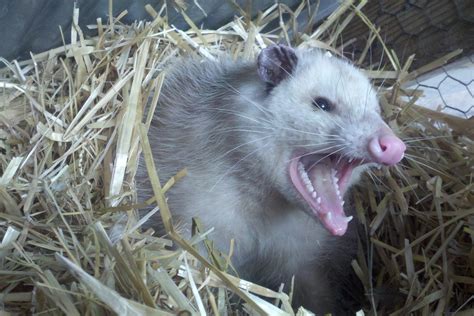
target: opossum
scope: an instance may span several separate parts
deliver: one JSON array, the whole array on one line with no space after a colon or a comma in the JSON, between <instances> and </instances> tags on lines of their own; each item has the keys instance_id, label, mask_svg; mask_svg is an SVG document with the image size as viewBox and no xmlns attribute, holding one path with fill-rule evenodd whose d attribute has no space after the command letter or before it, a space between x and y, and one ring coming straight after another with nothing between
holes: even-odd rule
<instances>
[{"instance_id":1,"label":"opossum","mask_svg":"<svg viewBox=\"0 0 474 316\"><path fill-rule=\"evenodd\" d=\"M220 251L227 252L232 238L236 242L232 262L240 277L274 288L285 282L287 291L294 275L295 307L301 305L317 313L328 312L343 314L352 310L346 294L357 288L344 288L351 271L350 261L357 247L352 228L345 234L352 217L344 214L344 195L362 172L372 165L394 165L404 157L405 145L383 121L375 90L366 76L349 62L316 49L296 49L283 45L271 45L260 52L256 60L250 61L221 58L217 61L202 61L196 58L186 58L173 64L166 74L157 109L148 134L161 179L169 178L183 168L187 167L187 176L173 187L166 196L174 218L179 221L184 234L190 236L192 218L197 216L207 228L215 228L210 237ZM141 195L148 198L151 194L150 185L139 184ZM157 218L151 225L160 226Z\"/></svg>"}]
</instances>

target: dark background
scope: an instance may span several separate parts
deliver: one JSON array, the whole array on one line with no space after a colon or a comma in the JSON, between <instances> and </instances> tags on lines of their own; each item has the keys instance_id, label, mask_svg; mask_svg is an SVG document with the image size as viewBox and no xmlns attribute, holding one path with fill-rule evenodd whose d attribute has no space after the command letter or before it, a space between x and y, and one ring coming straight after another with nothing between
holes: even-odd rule
<instances>
[{"instance_id":1,"label":"dark background","mask_svg":"<svg viewBox=\"0 0 474 316\"><path fill-rule=\"evenodd\" d=\"M411 68L418 68L459 48L463 49L463 56L471 56L474 52L474 0L370 0L363 10L372 23L381 28L380 33L387 47L395 50L397 56L402 64L411 54L417 54ZM367 28L360 19L354 18L342 34L345 40L356 38L362 39L347 47L347 50L357 53L363 50L367 36ZM381 56L382 47L377 40L372 47L372 56Z\"/></svg>"},{"instance_id":2,"label":"dark background","mask_svg":"<svg viewBox=\"0 0 474 316\"><path fill-rule=\"evenodd\" d=\"M17 58L29 58L29 52L39 53L62 44L59 28L60 25L68 43L69 39L74 0L0 0L0 56L9 60ZM169 24L181 28L188 29L187 24L175 8L177 3L184 3L186 7L186 14L191 17L197 26L203 26L207 28L216 28L231 20L237 12L230 2L225 0L195 0L207 14L207 18L193 0L182 0L178 1L166 0L168 9ZM150 15L145 11L144 6L150 3L158 12L165 0L113 0L113 15L116 16L126 9L128 13L121 21L128 24L136 20L150 20ZM97 17L101 17L104 25L108 18L109 0L78 0L76 5L80 8L79 21L82 30L90 35L94 34L87 31L87 24L96 24ZM250 2L246 0L235 1L243 8L248 8L251 3L251 12L256 13L274 4L275 0L255 0ZM333 8L337 7L337 1L321 1L321 8ZM282 0L281 2L293 8L301 2L298 0ZM333 10L328 9L328 14ZM315 0L311 0L314 4Z\"/></svg>"}]
</instances>

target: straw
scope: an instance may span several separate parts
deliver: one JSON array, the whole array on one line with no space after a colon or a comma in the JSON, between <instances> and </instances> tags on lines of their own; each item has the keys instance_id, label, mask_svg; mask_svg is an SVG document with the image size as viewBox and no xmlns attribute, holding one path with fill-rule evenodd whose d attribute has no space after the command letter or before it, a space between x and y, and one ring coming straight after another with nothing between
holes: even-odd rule
<instances>
[{"instance_id":1,"label":"straw","mask_svg":"<svg viewBox=\"0 0 474 316\"><path fill-rule=\"evenodd\" d=\"M216 59L225 51L235 57L254 58L259 50L275 42L292 42L295 46L324 48L342 57L342 50L353 38L340 43L340 36L351 20L361 19L367 27L367 44L356 60L358 65L369 65L367 54L373 44L382 45L390 63L375 70L371 65L364 70L375 84L384 83L378 90L383 113L388 123L408 144L407 156L398 167L371 170L350 193L360 225L359 251L351 266L365 288L366 301L361 302L365 313L382 315L437 314L454 311L461 315L470 313L473 286L474 194L473 174L474 138L473 119L464 119L418 106L417 101L422 92L404 90L405 83L444 64L462 52L457 50L418 69L410 69L414 56L402 61L384 44L377 27L370 22L361 10L367 1L346 1L313 31L311 18L308 25L297 25L298 17L309 13L313 17L319 5L309 6L310 1L303 1L294 11L282 4L275 4L254 17L231 0L239 17L215 30L201 29L190 19L183 3L177 7L190 28L181 30L167 24L167 6L156 9L146 6L152 21L125 25L120 21L128 12L112 17L113 1L109 1L109 19L87 27L98 30L98 36L86 39L78 24L81 9L75 7L72 14L71 42L19 62L0 59L4 67L0 69L0 254L0 313L90 314L173 315L186 311L190 314L235 314L310 315L304 308L290 307L294 283L281 286L278 292L236 277L232 264L232 244L230 254L221 253L208 238L209 231L202 231L199 219L195 220L195 236L189 239L181 235L173 220L173 210L168 207L165 194L179 181L186 181L186 169L169 179L162 179L157 171L147 135L166 75L163 69L173 58L193 54L208 59ZM135 178L141 155L153 190L153 197L146 201L137 201ZM143 225L151 216L161 216L167 235L161 236L152 228L144 229ZM383 294L388 289L400 299L386 305ZM140 219L137 210L149 207L148 214ZM195 249L202 246L210 256L205 257Z\"/></svg>"}]
</instances>

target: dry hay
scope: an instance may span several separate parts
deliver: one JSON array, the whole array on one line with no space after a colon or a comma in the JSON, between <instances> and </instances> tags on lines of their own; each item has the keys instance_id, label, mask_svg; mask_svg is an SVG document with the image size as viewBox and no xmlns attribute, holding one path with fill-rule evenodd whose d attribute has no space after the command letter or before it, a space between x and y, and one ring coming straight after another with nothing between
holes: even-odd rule
<instances>
[{"instance_id":1,"label":"dry hay","mask_svg":"<svg viewBox=\"0 0 474 316\"><path fill-rule=\"evenodd\" d=\"M253 19L237 7L242 16L216 30L200 30L185 16L190 28L187 32L167 25L164 8L160 13L146 7L154 21L127 26L119 22L126 12L105 23L98 19L97 37L86 40L77 24L79 11L75 9L70 44L33 56L31 60L11 63L2 60L6 67L0 70L0 269L0 314L35 313L78 315L111 313L141 315L169 315L186 310L193 314L211 313L223 315L232 310L279 315L295 314L290 308L291 292L275 292L224 273L229 265L229 255L219 253L210 247L213 260L210 264L196 252L194 245L206 241L206 231L187 241L174 232L164 195L185 174L185 170L172 179L162 179L161 186L153 164L146 134L165 74L161 71L170 57L194 52L211 60L224 52L251 59L264 47L273 42L291 42L295 45L326 48L339 55L345 46L337 46L339 35L352 18L364 19L368 27L367 45L356 63L364 66L380 89L381 103L387 120L409 145L406 158L398 168L374 170L352 194L362 229L359 255L352 265L365 286L365 312L396 315L441 313L458 309L472 314L470 299L474 288L474 253L472 246L474 236L473 155L474 122L421 108L415 104L420 92L402 90L403 83L439 66L461 52L455 52L415 71L408 71L413 56L402 64L386 46L384 51L390 62L382 68L364 63L373 41L382 43L375 28L359 11L367 2L346 1L313 32L310 27L299 28L305 31L297 34L296 17L305 15L308 4L304 1L294 12L283 5L275 5ZM155 196L146 203L155 206L150 215L163 217L170 233L163 238L140 228L143 221L138 218L134 181L138 157L143 151ZM236 308L234 296L240 296L246 304ZM170 251L171 240L180 247Z\"/></svg>"}]
</instances>

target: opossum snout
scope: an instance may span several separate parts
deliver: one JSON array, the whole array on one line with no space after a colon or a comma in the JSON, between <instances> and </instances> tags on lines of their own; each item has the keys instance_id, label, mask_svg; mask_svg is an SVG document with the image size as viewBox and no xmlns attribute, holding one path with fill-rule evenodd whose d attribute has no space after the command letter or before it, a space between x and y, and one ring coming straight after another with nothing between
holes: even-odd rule
<instances>
[{"instance_id":1,"label":"opossum snout","mask_svg":"<svg viewBox=\"0 0 474 316\"><path fill-rule=\"evenodd\" d=\"M404 153L406 149L406 146L403 141L394 135L385 133L381 135L376 136L369 141L368 150L371 157L373 158L375 162L387 165L393 165L397 163L404 157Z\"/></svg>"}]
</instances>

